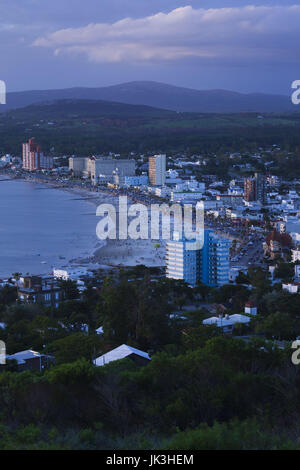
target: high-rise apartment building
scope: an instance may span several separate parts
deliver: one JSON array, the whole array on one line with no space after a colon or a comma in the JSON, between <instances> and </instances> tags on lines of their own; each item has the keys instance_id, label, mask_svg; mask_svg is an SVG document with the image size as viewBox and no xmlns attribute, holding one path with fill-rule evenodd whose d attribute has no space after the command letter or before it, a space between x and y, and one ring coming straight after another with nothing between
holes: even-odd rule
<instances>
[{"instance_id":1,"label":"high-rise apartment building","mask_svg":"<svg viewBox=\"0 0 300 470\"><path fill-rule=\"evenodd\" d=\"M79 177L83 176L83 172L85 171L86 167L86 161L87 159L83 157L70 157L69 160L69 169L71 173L74 177Z\"/></svg>"},{"instance_id":2,"label":"high-rise apartment building","mask_svg":"<svg viewBox=\"0 0 300 470\"><path fill-rule=\"evenodd\" d=\"M191 242L185 239L181 239L175 234L174 239L167 242L166 253L166 278L179 279L183 280L194 287L198 281L210 286L220 286L229 283L230 259L230 241L225 238L217 236L212 230L205 230L203 247L198 250L189 250L186 244Z\"/></svg>"},{"instance_id":3,"label":"high-rise apartment building","mask_svg":"<svg viewBox=\"0 0 300 470\"><path fill-rule=\"evenodd\" d=\"M41 149L41 147L36 143L34 138L30 138L28 143L23 143L22 149L23 169L31 171L44 169L49 170L53 168L54 164L53 157L49 156L45 156Z\"/></svg>"},{"instance_id":4,"label":"high-rise apartment building","mask_svg":"<svg viewBox=\"0 0 300 470\"><path fill-rule=\"evenodd\" d=\"M263 205L266 201L266 180L265 176L259 173L255 173L255 177L256 183L255 188L256 200L261 202Z\"/></svg>"},{"instance_id":5,"label":"high-rise apartment building","mask_svg":"<svg viewBox=\"0 0 300 470\"><path fill-rule=\"evenodd\" d=\"M149 179L150 185L155 186L161 186L165 185L166 177L166 156L167 155L164 154L160 155L156 155L149 158Z\"/></svg>"},{"instance_id":6,"label":"high-rise apartment building","mask_svg":"<svg viewBox=\"0 0 300 470\"><path fill-rule=\"evenodd\" d=\"M167 242L166 247L166 277L179 280L183 280L189 284L195 286L200 276L200 250L188 250L187 245L188 241L184 239L180 240L174 233L174 239Z\"/></svg>"},{"instance_id":7,"label":"high-rise apartment building","mask_svg":"<svg viewBox=\"0 0 300 470\"><path fill-rule=\"evenodd\" d=\"M257 173L256 172L254 178L245 178L244 183L244 198L247 202L256 201L260 201L263 205L266 201L266 181L264 175Z\"/></svg>"},{"instance_id":8,"label":"high-rise apartment building","mask_svg":"<svg viewBox=\"0 0 300 470\"><path fill-rule=\"evenodd\" d=\"M117 176L119 180L125 181L125 176L135 176L136 168L136 164L134 159L115 159L111 157L100 156L98 157L93 156L88 158L82 157L71 157L69 160L69 168L72 174L76 177L83 177L90 178L93 184L97 184L104 180L108 182L113 182L114 177Z\"/></svg>"},{"instance_id":9,"label":"high-rise apartment building","mask_svg":"<svg viewBox=\"0 0 300 470\"><path fill-rule=\"evenodd\" d=\"M244 183L244 200L248 202L255 201L255 179L253 178L245 178Z\"/></svg>"}]
</instances>

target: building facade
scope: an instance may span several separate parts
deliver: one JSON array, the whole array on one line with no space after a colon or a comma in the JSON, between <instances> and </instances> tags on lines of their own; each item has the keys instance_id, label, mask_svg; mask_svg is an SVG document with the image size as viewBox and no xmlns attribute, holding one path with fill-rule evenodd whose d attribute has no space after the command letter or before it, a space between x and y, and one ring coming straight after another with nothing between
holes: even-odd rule
<instances>
[{"instance_id":1,"label":"building facade","mask_svg":"<svg viewBox=\"0 0 300 470\"><path fill-rule=\"evenodd\" d=\"M200 250L187 250L187 240L175 240L168 241L166 245L166 277L177 280L183 280L190 285L195 286L200 278Z\"/></svg>"},{"instance_id":2,"label":"building facade","mask_svg":"<svg viewBox=\"0 0 300 470\"><path fill-rule=\"evenodd\" d=\"M166 179L166 156L167 155L164 154L160 155L156 155L149 158L149 179L150 185L155 186L161 186L165 185Z\"/></svg>"},{"instance_id":3,"label":"building facade","mask_svg":"<svg viewBox=\"0 0 300 470\"><path fill-rule=\"evenodd\" d=\"M135 176L136 164L134 159L115 159L111 157L106 157L102 156L98 157L93 156L87 158L71 157L69 160L69 171L76 177L83 177L91 179L93 184L101 184L101 182L113 182L115 175L124 182L126 176Z\"/></svg>"},{"instance_id":4,"label":"building facade","mask_svg":"<svg viewBox=\"0 0 300 470\"><path fill-rule=\"evenodd\" d=\"M30 138L28 143L23 143L22 150L22 165L23 169L31 171L40 170L44 169L49 170L53 169L54 165L53 157L49 156L45 156L41 149L41 147L36 143L34 138Z\"/></svg>"},{"instance_id":5,"label":"building facade","mask_svg":"<svg viewBox=\"0 0 300 470\"><path fill-rule=\"evenodd\" d=\"M174 279L183 280L194 287L198 281L210 286L220 286L229 283L230 263L230 240L218 236L211 230L205 230L203 247L199 250L191 250L187 249L187 245L188 241L184 239L175 239L167 242L166 251L166 277Z\"/></svg>"},{"instance_id":6,"label":"building facade","mask_svg":"<svg viewBox=\"0 0 300 470\"><path fill-rule=\"evenodd\" d=\"M33 304L41 304L44 306L57 308L61 302L65 299L65 294L62 288L58 284L56 280L52 277L42 276L27 276L20 279L17 288L18 294L18 298L22 303Z\"/></svg>"},{"instance_id":7,"label":"building facade","mask_svg":"<svg viewBox=\"0 0 300 470\"><path fill-rule=\"evenodd\" d=\"M7 355L6 357L7 361L16 361L17 370L18 372L29 371L34 371L41 372L45 369L49 367L50 364L54 363L54 356L48 356L32 350L21 351L16 353L12 355Z\"/></svg>"},{"instance_id":8,"label":"building facade","mask_svg":"<svg viewBox=\"0 0 300 470\"><path fill-rule=\"evenodd\" d=\"M221 202L225 205L230 205L231 207L235 207L242 206L243 204L243 197L242 195L230 194L218 194L220 195L216 195L216 200Z\"/></svg>"},{"instance_id":9,"label":"building facade","mask_svg":"<svg viewBox=\"0 0 300 470\"><path fill-rule=\"evenodd\" d=\"M246 202L258 201L264 204L266 201L266 181L265 176L259 173L255 173L254 178L245 178L244 183L244 198Z\"/></svg>"},{"instance_id":10,"label":"building facade","mask_svg":"<svg viewBox=\"0 0 300 470\"><path fill-rule=\"evenodd\" d=\"M299 261L300 261L300 244L298 244L295 248L291 250L292 258L292 262L295 263Z\"/></svg>"},{"instance_id":11,"label":"building facade","mask_svg":"<svg viewBox=\"0 0 300 470\"><path fill-rule=\"evenodd\" d=\"M147 186L149 182L148 176L144 175L139 175L141 176L125 176L124 181L125 186Z\"/></svg>"},{"instance_id":12,"label":"building facade","mask_svg":"<svg viewBox=\"0 0 300 470\"><path fill-rule=\"evenodd\" d=\"M72 157L70 158L69 159L69 169L71 173L74 177L79 177L83 176L83 172L85 171L86 167L86 160L88 159L81 157Z\"/></svg>"}]
</instances>

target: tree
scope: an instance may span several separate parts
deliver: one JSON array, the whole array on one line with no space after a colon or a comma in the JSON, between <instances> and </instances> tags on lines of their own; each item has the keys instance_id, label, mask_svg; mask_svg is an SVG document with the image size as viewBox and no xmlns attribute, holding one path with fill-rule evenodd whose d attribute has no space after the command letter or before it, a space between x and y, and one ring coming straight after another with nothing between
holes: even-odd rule
<instances>
[{"instance_id":1,"label":"tree","mask_svg":"<svg viewBox=\"0 0 300 470\"><path fill-rule=\"evenodd\" d=\"M213 297L215 302L219 303L231 301L232 307L238 310L240 310L249 296L249 291L246 286L240 285L226 284L222 286L213 290Z\"/></svg>"},{"instance_id":2,"label":"tree","mask_svg":"<svg viewBox=\"0 0 300 470\"><path fill-rule=\"evenodd\" d=\"M7 306L12 304L16 302L18 296L17 293L17 288L6 285L0 290L0 305Z\"/></svg>"},{"instance_id":3,"label":"tree","mask_svg":"<svg viewBox=\"0 0 300 470\"><path fill-rule=\"evenodd\" d=\"M266 271L259 267L250 267L248 271L248 274L251 285L256 289L257 296L260 297L270 290L271 284Z\"/></svg>"},{"instance_id":4,"label":"tree","mask_svg":"<svg viewBox=\"0 0 300 470\"><path fill-rule=\"evenodd\" d=\"M101 338L97 335L91 335L87 336L82 333L75 333L60 339L54 341L48 345L46 349L48 353L53 354L55 358L55 362L58 364L73 362L79 359L84 358L90 360L90 361L102 353L101 347L103 346Z\"/></svg>"},{"instance_id":5,"label":"tree","mask_svg":"<svg viewBox=\"0 0 300 470\"><path fill-rule=\"evenodd\" d=\"M295 332L296 320L286 313L282 313L278 311L274 313L269 315L261 321L256 325L256 333L264 333L269 339L274 337L279 340L284 339L293 339L295 336Z\"/></svg>"},{"instance_id":6,"label":"tree","mask_svg":"<svg viewBox=\"0 0 300 470\"><path fill-rule=\"evenodd\" d=\"M250 281L248 275L245 274L241 271L240 271L236 279L236 283L239 284L250 284Z\"/></svg>"},{"instance_id":7,"label":"tree","mask_svg":"<svg viewBox=\"0 0 300 470\"><path fill-rule=\"evenodd\" d=\"M71 279L67 280L60 280L58 284L64 291L65 293L66 300L70 300L77 299L79 296L79 292L78 290L76 281L70 280Z\"/></svg>"},{"instance_id":8,"label":"tree","mask_svg":"<svg viewBox=\"0 0 300 470\"><path fill-rule=\"evenodd\" d=\"M290 294L289 292L275 289L273 291L264 295L259 299L260 303L259 308L266 314L271 314L277 311L281 312L285 312L295 318L299 315L300 307L300 294Z\"/></svg>"},{"instance_id":9,"label":"tree","mask_svg":"<svg viewBox=\"0 0 300 470\"><path fill-rule=\"evenodd\" d=\"M171 307L166 291L168 283L152 282L146 278L142 281L129 282L124 280L115 286L111 281L104 285L101 291L101 297L102 301L100 311L100 320L104 329L105 340L112 341L117 345L129 342L142 348L155 348L167 344L173 340L177 333L177 329L175 325L173 327L169 320L169 313L171 313Z\"/></svg>"},{"instance_id":10,"label":"tree","mask_svg":"<svg viewBox=\"0 0 300 470\"><path fill-rule=\"evenodd\" d=\"M81 330L82 326L86 324L90 326L90 327L94 327L95 323L95 314L92 306L91 306L85 301L73 300L69 300L59 304L58 310L57 308L54 313L56 318L60 319L63 324L71 330L76 329Z\"/></svg>"},{"instance_id":11,"label":"tree","mask_svg":"<svg viewBox=\"0 0 300 470\"><path fill-rule=\"evenodd\" d=\"M222 329L217 327L216 325L202 325L195 328L187 328L183 330L182 335L182 339L184 346L188 349L197 349L205 345L206 341L214 337L222 335Z\"/></svg>"},{"instance_id":12,"label":"tree","mask_svg":"<svg viewBox=\"0 0 300 470\"><path fill-rule=\"evenodd\" d=\"M294 264L290 263L288 263L280 262L277 266L275 270L275 277L278 278L285 280L290 280L293 278L294 274Z\"/></svg>"},{"instance_id":13,"label":"tree","mask_svg":"<svg viewBox=\"0 0 300 470\"><path fill-rule=\"evenodd\" d=\"M104 329L105 338L110 341L114 341L118 345L127 342L132 328L132 312L136 303L136 299L135 290L133 284L126 281L122 281L116 287L111 281L107 280L101 290L101 309L100 320Z\"/></svg>"},{"instance_id":14,"label":"tree","mask_svg":"<svg viewBox=\"0 0 300 470\"><path fill-rule=\"evenodd\" d=\"M196 289L195 289L197 294L198 293L200 294L203 301L205 301L208 297L211 291L211 287L207 285L206 285L199 281L197 284Z\"/></svg>"},{"instance_id":15,"label":"tree","mask_svg":"<svg viewBox=\"0 0 300 470\"><path fill-rule=\"evenodd\" d=\"M179 433L173 437L167 446L168 450L247 450L267 450L300 449L299 444L293 443L286 437L275 434L270 430L266 430L264 425L258 422L257 419L249 419L245 421L234 420L228 423L221 423L215 422L212 426L208 426L206 423L197 429L184 431Z\"/></svg>"}]
</instances>

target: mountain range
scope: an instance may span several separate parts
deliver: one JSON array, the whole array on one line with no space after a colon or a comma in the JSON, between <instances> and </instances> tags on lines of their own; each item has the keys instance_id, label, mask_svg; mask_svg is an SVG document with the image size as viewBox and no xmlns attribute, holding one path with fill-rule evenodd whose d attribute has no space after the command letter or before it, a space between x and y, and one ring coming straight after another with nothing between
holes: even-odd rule
<instances>
[{"instance_id":1,"label":"mountain range","mask_svg":"<svg viewBox=\"0 0 300 470\"><path fill-rule=\"evenodd\" d=\"M298 108L292 104L289 96L258 93L245 94L226 90L198 90L186 88L150 81L136 81L112 86L95 88L87 88L83 87L53 90L38 90L7 93L7 104L1 106L1 111L26 107L33 104L51 102L59 100L101 100L133 105L144 105L179 112L220 113L244 113L251 112L266 113L297 112Z\"/></svg>"}]
</instances>

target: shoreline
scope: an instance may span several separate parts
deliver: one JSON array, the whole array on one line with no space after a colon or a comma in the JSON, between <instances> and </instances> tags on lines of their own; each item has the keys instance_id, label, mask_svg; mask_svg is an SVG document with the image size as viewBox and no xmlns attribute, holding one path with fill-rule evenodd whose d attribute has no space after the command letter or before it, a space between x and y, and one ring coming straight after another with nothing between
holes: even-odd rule
<instances>
[{"instance_id":1,"label":"shoreline","mask_svg":"<svg viewBox=\"0 0 300 470\"><path fill-rule=\"evenodd\" d=\"M165 253L164 248L165 244L165 240L134 240L130 239L124 240L103 240L97 239L97 246L92 248L88 256L83 254L65 261L62 266L57 267L63 269L84 267L88 269L108 269L120 267L129 267L143 264L149 267L160 267L165 266ZM55 189L77 196L79 201L87 202L97 207L100 203L109 203L118 206L118 195L112 191L93 190L75 185L71 187L54 181L28 177L29 178L9 178L16 181L27 182ZM127 199L133 199L129 195ZM6 174L5 177L11 177Z\"/></svg>"},{"instance_id":2,"label":"shoreline","mask_svg":"<svg viewBox=\"0 0 300 470\"><path fill-rule=\"evenodd\" d=\"M90 256L86 257L80 257L69 260L69 264L88 267L91 266L106 266L107 268L118 267L128 267L135 266L139 264L144 264L149 267L160 267L165 266L165 240L131 240L133 239L121 240L117 239L104 241L98 240L99 243L103 243L103 246L96 248ZM88 189L79 186L73 187L66 187L51 181L46 181L45 184L49 184L53 187L71 194L88 196L80 199L90 203L97 207L101 203L111 203L118 207L118 197L114 192ZM35 183L43 183L36 178L35 178ZM31 177L25 181L31 181ZM132 199L129 195L127 199Z\"/></svg>"},{"instance_id":3,"label":"shoreline","mask_svg":"<svg viewBox=\"0 0 300 470\"><path fill-rule=\"evenodd\" d=\"M6 260L1 271L1 278L9 278L14 271L20 271L24 274L33 275L45 275L52 274L54 269L70 269L82 266L88 269L97 269L98 266L89 265L84 261L93 257L95 252L101 247L101 241L97 239L94 230L87 230L85 235L70 226L70 236L67 236L67 245L62 244L60 248L58 243L56 248L51 252L46 245L44 250L40 246L34 254L34 247L28 250L25 244L23 244L20 240L18 254L20 258L20 266L13 255L11 266ZM13 182L27 183L31 184L34 189L56 189L61 191L61 197L67 200L70 195L80 202L92 202L90 198L91 194L89 191L81 191L77 188L66 188L51 181L40 180L36 178L16 178L9 174L2 173L0 177L4 184L13 184ZM85 205L81 209L82 213L87 212L94 213L94 211L88 211L89 206ZM93 209L98 199L93 202ZM74 216L76 217L76 208Z\"/></svg>"}]
</instances>

